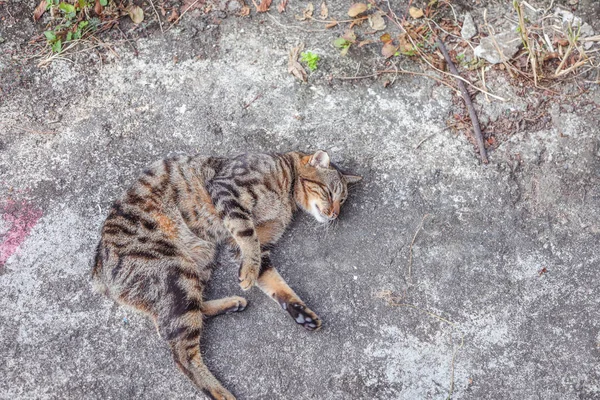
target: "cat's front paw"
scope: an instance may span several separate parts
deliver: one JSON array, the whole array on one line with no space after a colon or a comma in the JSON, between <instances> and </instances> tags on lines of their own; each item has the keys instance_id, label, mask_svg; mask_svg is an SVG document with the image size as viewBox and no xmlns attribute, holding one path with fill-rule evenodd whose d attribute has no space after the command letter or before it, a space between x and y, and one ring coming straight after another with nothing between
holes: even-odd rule
<instances>
[{"instance_id":1,"label":"cat's front paw","mask_svg":"<svg viewBox=\"0 0 600 400\"><path fill-rule=\"evenodd\" d=\"M258 278L259 270L260 266L258 265L248 264L244 263L240 269L239 276L240 286L243 290L247 290L254 286Z\"/></svg>"},{"instance_id":2,"label":"cat's front paw","mask_svg":"<svg viewBox=\"0 0 600 400\"><path fill-rule=\"evenodd\" d=\"M285 303L281 303L282 308L287 311L297 324L301 325L306 329L311 331L320 329L322 323L320 318L311 310L303 304L297 302L288 304L284 302Z\"/></svg>"}]
</instances>

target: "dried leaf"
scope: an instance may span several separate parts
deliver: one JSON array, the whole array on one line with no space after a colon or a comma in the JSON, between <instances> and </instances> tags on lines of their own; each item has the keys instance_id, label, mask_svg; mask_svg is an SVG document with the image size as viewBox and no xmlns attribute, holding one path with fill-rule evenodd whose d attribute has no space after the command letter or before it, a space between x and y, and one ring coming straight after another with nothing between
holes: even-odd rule
<instances>
[{"instance_id":1,"label":"dried leaf","mask_svg":"<svg viewBox=\"0 0 600 400\"><path fill-rule=\"evenodd\" d=\"M320 15L322 19L327 19L328 17L328 8L325 2L323 1L321 4L321 8Z\"/></svg>"},{"instance_id":2,"label":"dried leaf","mask_svg":"<svg viewBox=\"0 0 600 400\"><path fill-rule=\"evenodd\" d=\"M407 36L406 33L403 33L398 37L400 45L399 50L404 53L414 51L414 49L411 43L407 40Z\"/></svg>"},{"instance_id":3,"label":"dried leaf","mask_svg":"<svg viewBox=\"0 0 600 400\"><path fill-rule=\"evenodd\" d=\"M96 0L95 3L94 7L94 11L97 15L101 15L103 11L103 5L102 5L100 0Z\"/></svg>"},{"instance_id":4,"label":"dried leaf","mask_svg":"<svg viewBox=\"0 0 600 400\"><path fill-rule=\"evenodd\" d=\"M347 46L345 47L341 50L340 55L345 56L346 56L349 50L350 46Z\"/></svg>"},{"instance_id":5,"label":"dried leaf","mask_svg":"<svg viewBox=\"0 0 600 400\"><path fill-rule=\"evenodd\" d=\"M374 41L372 40L363 40L358 43L358 47L360 48L368 44L374 43Z\"/></svg>"},{"instance_id":6,"label":"dried leaf","mask_svg":"<svg viewBox=\"0 0 600 400\"><path fill-rule=\"evenodd\" d=\"M384 33L380 38L380 40L384 43L391 42L392 40L391 35L388 33Z\"/></svg>"},{"instance_id":7,"label":"dried leaf","mask_svg":"<svg viewBox=\"0 0 600 400\"><path fill-rule=\"evenodd\" d=\"M355 42L357 38L356 35L353 30L347 30L342 37L343 38L350 42Z\"/></svg>"},{"instance_id":8,"label":"dried leaf","mask_svg":"<svg viewBox=\"0 0 600 400\"><path fill-rule=\"evenodd\" d=\"M239 13L240 16L248 16L250 13L250 7L246 5L244 5L241 9Z\"/></svg>"},{"instance_id":9,"label":"dried leaf","mask_svg":"<svg viewBox=\"0 0 600 400\"><path fill-rule=\"evenodd\" d=\"M368 7L366 4L362 3L353 3L348 12L348 15L353 18L367 11Z\"/></svg>"},{"instance_id":10,"label":"dried leaf","mask_svg":"<svg viewBox=\"0 0 600 400\"><path fill-rule=\"evenodd\" d=\"M314 10L314 6L313 3L308 3L306 7L303 12L303 15L301 16L295 16L296 19L300 21L304 21L304 20L312 18Z\"/></svg>"},{"instance_id":11,"label":"dried leaf","mask_svg":"<svg viewBox=\"0 0 600 400\"><path fill-rule=\"evenodd\" d=\"M129 8L128 12L131 19L135 24L140 24L144 19L144 13L142 8L138 6L134 5Z\"/></svg>"},{"instance_id":12,"label":"dried leaf","mask_svg":"<svg viewBox=\"0 0 600 400\"><path fill-rule=\"evenodd\" d=\"M47 1L45 0L41 0L37 7L35 8L33 16L34 21L35 21L39 20L46 10L47 6Z\"/></svg>"},{"instance_id":13,"label":"dried leaf","mask_svg":"<svg viewBox=\"0 0 600 400\"><path fill-rule=\"evenodd\" d=\"M288 61L288 72L303 82L307 82L307 74L302 65L298 62L298 58L300 53L303 49L303 45L294 48L290 51Z\"/></svg>"},{"instance_id":14,"label":"dried leaf","mask_svg":"<svg viewBox=\"0 0 600 400\"><path fill-rule=\"evenodd\" d=\"M332 28L338 25L338 22L334 20L333 21L326 25L325 28L328 29Z\"/></svg>"},{"instance_id":15,"label":"dried leaf","mask_svg":"<svg viewBox=\"0 0 600 400\"><path fill-rule=\"evenodd\" d=\"M398 50L398 46L393 44L393 42L388 42L383 45L381 53L385 58L389 58L393 56Z\"/></svg>"},{"instance_id":16,"label":"dried leaf","mask_svg":"<svg viewBox=\"0 0 600 400\"><path fill-rule=\"evenodd\" d=\"M289 0L281 0L277 7L278 12L281 13L285 12L288 1Z\"/></svg>"},{"instance_id":17,"label":"dried leaf","mask_svg":"<svg viewBox=\"0 0 600 400\"><path fill-rule=\"evenodd\" d=\"M368 18L369 24L372 29L376 31L384 30L386 27L385 21L383 17L384 13L380 11L378 11L368 16Z\"/></svg>"},{"instance_id":18,"label":"dried leaf","mask_svg":"<svg viewBox=\"0 0 600 400\"><path fill-rule=\"evenodd\" d=\"M257 12L262 13L267 12L272 2L272 0L261 0L261 1L257 8Z\"/></svg>"},{"instance_id":19,"label":"dried leaf","mask_svg":"<svg viewBox=\"0 0 600 400\"><path fill-rule=\"evenodd\" d=\"M424 16L424 13L422 9L415 7L410 7L409 9L409 13L412 18L416 19L420 18Z\"/></svg>"},{"instance_id":20,"label":"dried leaf","mask_svg":"<svg viewBox=\"0 0 600 400\"><path fill-rule=\"evenodd\" d=\"M179 13L177 8L173 8L172 12L171 13L168 18L168 22L173 23L179 18Z\"/></svg>"}]
</instances>

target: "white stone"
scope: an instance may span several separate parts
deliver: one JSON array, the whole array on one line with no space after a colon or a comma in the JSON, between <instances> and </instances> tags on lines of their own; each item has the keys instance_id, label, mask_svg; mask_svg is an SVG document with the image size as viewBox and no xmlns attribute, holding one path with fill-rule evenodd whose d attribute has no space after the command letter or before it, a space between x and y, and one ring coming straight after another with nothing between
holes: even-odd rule
<instances>
[{"instance_id":1,"label":"white stone","mask_svg":"<svg viewBox=\"0 0 600 400\"><path fill-rule=\"evenodd\" d=\"M493 37L489 37L483 38L478 46L476 47L474 52L477 57L482 58L493 64L495 64L509 60L517 53L522 44L521 38L519 36L515 31L508 31L497 34Z\"/></svg>"},{"instance_id":2,"label":"white stone","mask_svg":"<svg viewBox=\"0 0 600 400\"><path fill-rule=\"evenodd\" d=\"M464 16L463 25L461 31L461 35L463 39L468 40L475 36L477 33L477 29L472 16L471 14L467 12Z\"/></svg>"}]
</instances>

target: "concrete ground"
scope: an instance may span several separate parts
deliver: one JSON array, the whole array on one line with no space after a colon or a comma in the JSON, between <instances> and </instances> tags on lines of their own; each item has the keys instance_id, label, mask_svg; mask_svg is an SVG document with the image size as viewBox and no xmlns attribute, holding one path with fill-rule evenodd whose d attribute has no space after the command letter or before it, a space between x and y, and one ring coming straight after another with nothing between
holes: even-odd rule
<instances>
[{"instance_id":1,"label":"concrete ground","mask_svg":"<svg viewBox=\"0 0 600 400\"><path fill-rule=\"evenodd\" d=\"M126 43L117 49L119 56L106 64L58 61L45 70L32 72L0 101L0 258L0 399L183 399L203 397L177 369L150 322L92 292L89 275L99 229L113 199L152 161L176 153L238 154L245 151L328 150L336 163L365 178L353 189L337 226L326 231L308 216L298 216L272 257L287 281L325 322L321 332L304 331L256 288L246 293L238 289L235 266L225 264L214 274L209 297L237 294L247 297L251 305L243 313L216 318L208 323L202 342L207 365L239 399L446 399L451 392L452 399L600 399L600 284L596 269L600 260L600 137L599 120L600 90L594 85L576 106L547 103L548 129L519 129L490 154L490 165L481 165L466 138L443 129L454 106L451 91L433 81L409 75L401 76L387 89L380 82L328 80L328 75L353 75L360 60L340 57L323 35L282 27L267 17L225 18L220 25L190 13L179 28L136 41L137 58ZM301 40L324 58L319 70L303 85L287 73L287 52ZM501 119L521 103L514 91L491 80L490 87L511 98L508 103L488 103L479 95L476 102ZM5 79L16 76L7 58L0 62ZM399 302L413 306L390 306L383 295L391 290Z\"/></svg>"}]
</instances>

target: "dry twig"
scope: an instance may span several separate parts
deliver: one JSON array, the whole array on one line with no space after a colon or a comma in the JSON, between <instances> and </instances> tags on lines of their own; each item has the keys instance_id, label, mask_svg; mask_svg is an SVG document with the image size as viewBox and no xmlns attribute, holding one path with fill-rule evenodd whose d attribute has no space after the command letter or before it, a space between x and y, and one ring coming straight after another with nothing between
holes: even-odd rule
<instances>
[{"instance_id":1,"label":"dry twig","mask_svg":"<svg viewBox=\"0 0 600 400\"><path fill-rule=\"evenodd\" d=\"M461 79L456 79L464 101L468 109L473 126L475 139L477 143L482 162L487 164L489 162L487 156L483 141L483 137L477 115L471 100L470 95ZM445 59L450 70L454 75L459 76L459 74L445 46L441 40L437 37L436 41Z\"/></svg>"}]
</instances>

